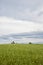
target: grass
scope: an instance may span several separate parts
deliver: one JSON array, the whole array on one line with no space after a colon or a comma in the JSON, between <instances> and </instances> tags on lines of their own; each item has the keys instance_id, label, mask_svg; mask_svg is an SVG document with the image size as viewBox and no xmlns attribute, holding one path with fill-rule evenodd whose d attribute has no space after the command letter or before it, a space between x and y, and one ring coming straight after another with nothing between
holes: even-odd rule
<instances>
[{"instance_id":1,"label":"grass","mask_svg":"<svg viewBox=\"0 0 43 65\"><path fill-rule=\"evenodd\" d=\"M4 45L0 45L0 65L43 65L43 44L2 44Z\"/></svg>"}]
</instances>

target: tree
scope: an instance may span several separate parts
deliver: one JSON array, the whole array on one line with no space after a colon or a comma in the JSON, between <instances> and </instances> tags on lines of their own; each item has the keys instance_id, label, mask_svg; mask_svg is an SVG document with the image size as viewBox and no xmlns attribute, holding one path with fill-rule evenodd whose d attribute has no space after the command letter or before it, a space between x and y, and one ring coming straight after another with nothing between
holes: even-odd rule
<instances>
[{"instance_id":1,"label":"tree","mask_svg":"<svg viewBox=\"0 0 43 65\"><path fill-rule=\"evenodd\" d=\"M11 44L15 44L15 42L13 40Z\"/></svg>"},{"instance_id":2,"label":"tree","mask_svg":"<svg viewBox=\"0 0 43 65\"><path fill-rule=\"evenodd\" d=\"M29 44L32 44L30 41Z\"/></svg>"}]
</instances>

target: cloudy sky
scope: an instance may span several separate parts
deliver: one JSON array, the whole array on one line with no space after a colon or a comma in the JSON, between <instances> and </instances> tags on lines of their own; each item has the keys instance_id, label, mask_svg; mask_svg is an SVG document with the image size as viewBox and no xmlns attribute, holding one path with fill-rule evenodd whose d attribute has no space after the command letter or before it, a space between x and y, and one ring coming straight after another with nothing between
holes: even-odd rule
<instances>
[{"instance_id":1,"label":"cloudy sky","mask_svg":"<svg viewBox=\"0 0 43 65\"><path fill-rule=\"evenodd\" d=\"M43 42L43 0L0 0L0 42L4 41L3 42L5 41L14 40L18 42L23 42L21 41L26 42L30 42L28 41L37 42L35 41L39 42ZM7 38L6 36L7 34Z\"/></svg>"}]
</instances>

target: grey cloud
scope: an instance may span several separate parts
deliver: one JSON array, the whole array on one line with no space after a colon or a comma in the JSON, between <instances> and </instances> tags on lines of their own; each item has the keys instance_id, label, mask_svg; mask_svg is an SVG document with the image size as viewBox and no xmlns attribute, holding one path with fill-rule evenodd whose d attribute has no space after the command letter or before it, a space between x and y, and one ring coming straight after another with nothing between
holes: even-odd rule
<instances>
[{"instance_id":1,"label":"grey cloud","mask_svg":"<svg viewBox=\"0 0 43 65\"><path fill-rule=\"evenodd\" d=\"M41 11L38 15L38 16L42 16L43 15L43 11Z\"/></svg>"},{"instance_id":2,"label":"grey cloud","mask_svg":"<svg viewBox=\"0 0 43 65\"><path fill-rule=\"evenodd\" d=\"M23 33L17 34L12 34L4 35L0 36L0 43L7 43L8 42L9 43L13 41L17 42L18 43L26 43L30 42L37 43L43 43L43 32L35 32L27 33L29 32L25 33L27 32Z\"/></svg>"},{"instance_id":3,"label":"grey cloud","mask_svg":"<svg viewBox=\"0 0 43 65\"><path fill-rule=\"evenodd\" d=\"M11 17L17 19L26 20L30 21L28 20L34 21L36 20L37 21L35 17L36 17L39 15L37 13L37 16L33 13L36 11L37 11L37 9L41 6L43 6L43 0L0 0L0 16L6 16ZM35 18L35 20L33 19Z\"/></svg>"},{"instance_id":4,"label":"grey cloud","mask_svg":"<svg viewBox=\"0 0 43 65\"><path fill-rule=\"evenodd\" d=\"M38 38L43 39L43 32L33 32L29 33L24 33L16 34L12 34L0 36L0 39L5 40L16 39L28 38Z\"/></svg>"}]
</instances>

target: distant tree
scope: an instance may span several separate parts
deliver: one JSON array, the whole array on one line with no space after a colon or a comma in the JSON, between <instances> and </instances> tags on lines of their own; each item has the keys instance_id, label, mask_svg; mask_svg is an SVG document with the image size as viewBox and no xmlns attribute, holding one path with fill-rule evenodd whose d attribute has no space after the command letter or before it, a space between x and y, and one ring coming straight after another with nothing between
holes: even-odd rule
<instances>
[{"instance_id":1,"label":"distant tree","mask_svg":"<svg viewBox=\"0 0 43 65\"><path fill-rule=\"evenodd\" d=\"M29 44L32 44L30 41Z\"/></svg>"},{"instance_id":2,"label":"distant tree","mask_svg":"<svg viewBox=\"0 0 43 65\"><path fill-rule=\"evenodd\" d=\"M15 44L15 42L13 40L11 44Z\"/></svg>"}]
</instances>

